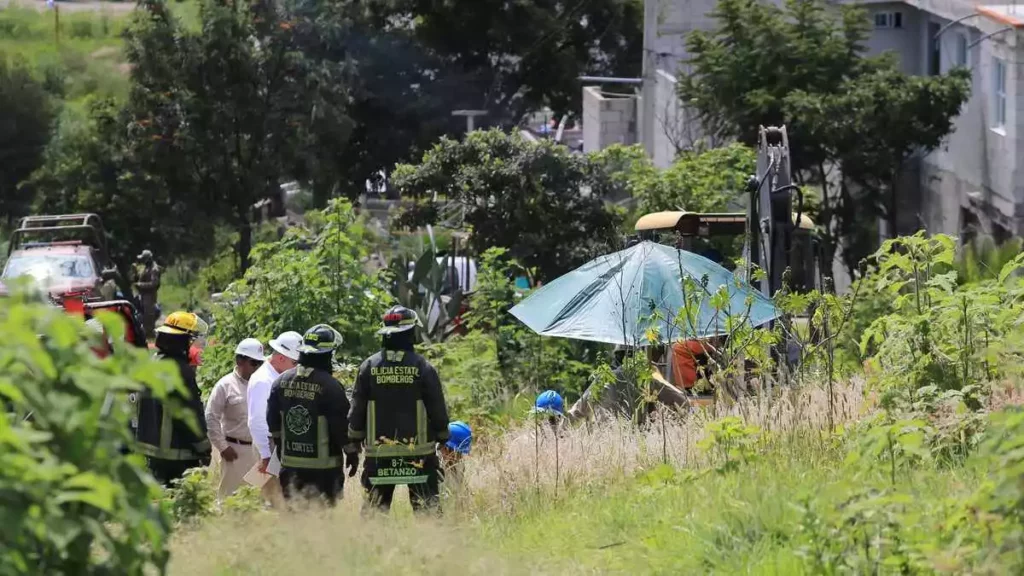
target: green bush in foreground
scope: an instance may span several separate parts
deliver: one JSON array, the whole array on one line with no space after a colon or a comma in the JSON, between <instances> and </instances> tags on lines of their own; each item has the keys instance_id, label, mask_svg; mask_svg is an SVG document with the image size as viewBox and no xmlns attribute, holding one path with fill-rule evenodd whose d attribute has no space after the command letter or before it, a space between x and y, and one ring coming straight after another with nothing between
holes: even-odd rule
<instances>
[{"instance_id":1,"label":"green bush in foreground","mask_svg":"<svg viewBox=\"0 0 1024 576\"><path fill-rule=\"evenodd\" d=\"M157 503L161 491L148 474L140 457L123 454L132 441L129 409L123 393L147 386L160 398L181 384L173 366L151 361L147 353L123 344L123 327L116 317L101 318L115 344L115 353L102 361L90 350L100 336L61 309L11 300L0 303L0 331L5 335L0 348L0 398L6 409L0 421L0 563L0 574L141 574L150 566L162 570L167 561L166 541L171 525Z\"/></svg>"}]
</instances>

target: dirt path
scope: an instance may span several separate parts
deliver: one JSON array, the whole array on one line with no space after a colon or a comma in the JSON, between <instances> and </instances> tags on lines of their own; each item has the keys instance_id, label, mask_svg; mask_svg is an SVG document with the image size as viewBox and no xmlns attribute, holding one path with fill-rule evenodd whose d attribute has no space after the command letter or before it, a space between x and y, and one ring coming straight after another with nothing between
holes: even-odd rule
<instances>
[{"instance_id":1,"label":"dirt path","mask_svg":"<svg viewBox=\"0 0 1024 576\"><path fill-rule=\"evenodd\" d=\"M60 1L55 3L59 6L61 11L69 12L88 11L103 11L119 13L124 13L131 12L137 5L133 2L114 2L92 1ZM48 10L47 4L45 0L0 0L0 9L5 8L10 5L15 5L23 7L33 7L40 11Z\"/></svg>"}]
</instances>

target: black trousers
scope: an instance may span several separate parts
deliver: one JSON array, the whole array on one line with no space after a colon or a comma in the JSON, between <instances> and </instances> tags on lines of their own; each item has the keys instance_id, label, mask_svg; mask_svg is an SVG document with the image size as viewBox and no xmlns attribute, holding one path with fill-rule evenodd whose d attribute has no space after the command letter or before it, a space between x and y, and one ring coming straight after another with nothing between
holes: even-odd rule
<instances>
[{"instance_id":1,"label":"black trousers","mask_svg":"<svg viewBox=\"0 0 1024 576\"><path fill-rule=\"evenodd\" d=\"M417 513L426 512L440 512L440 472L439 459L435 456L427 456L425 460L424 470L427 475L427 482L408 485L410 501L413 511ZM376 509L385 513L389 511L394 497L395 485L372 485L369 478L374 472L375 465L372 458L368 458L364 464L361 483L366 493L366 500L364 504L364 512L371 509Z\"/></svg>"},{"instance_id":2,"label":"black trousers","mask_svg":"<svg viewBox=\"0 0 1024 576\"><path fill-rule=\"evenodd\" d=\"M288 500L300 495L309 498L323 497L329 505L334 506L343 493L344 481L344 474L342 468L330 469L309 469L281 468L280 481L284 497Z\"/></svg>"},{"instance_id":3,"label":"black trousers","mask_svg":"<svg viewBox=\"0 0 1024 576\"><path fill-rule=\"evenodd\" d=\"M147 458L147 467L156 480L165 487L170 487L173 481L182 478L188 469L200 467L205 465L202 460L167 460L152 458Z\"/></svg>"}]
</instances>

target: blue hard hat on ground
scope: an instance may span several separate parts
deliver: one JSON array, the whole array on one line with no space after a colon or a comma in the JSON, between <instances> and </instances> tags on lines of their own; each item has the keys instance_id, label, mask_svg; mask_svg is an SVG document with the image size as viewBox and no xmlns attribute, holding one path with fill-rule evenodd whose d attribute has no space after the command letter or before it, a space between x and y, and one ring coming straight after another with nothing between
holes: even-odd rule
<instances>
[{"instance_id":1,"label":"blue hard hat on ground","mask_svg":"<svg viewBox=\"0 0 1024 576\"><path fill-rule=\"evenodd\" d=\"M449 438L446 444L447 447L467 456L470 452L472 437L472 431L469 425L461 421L450 422L448 427L449 431Z\"/></svg>"},{"instance_id":2,"label":"blue hard hat on ground","mask_svg":"<svg viewBox=\"0 0 1024 576\"><path fill-rule=\"evenodd\" d=\"M553 390L547 390L538 395L533 412L543 412L559 414L563 414L564 407L564 403L563 399L559 393Z\"/></svg>"}]
</instances>

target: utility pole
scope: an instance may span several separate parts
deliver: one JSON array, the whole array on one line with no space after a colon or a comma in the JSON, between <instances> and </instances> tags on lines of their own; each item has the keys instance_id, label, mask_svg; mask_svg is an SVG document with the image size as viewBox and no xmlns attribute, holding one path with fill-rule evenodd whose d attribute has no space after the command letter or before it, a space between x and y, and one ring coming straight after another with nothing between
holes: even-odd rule
<instances>
[{"instance_id":1,"label":"utility pole","mask_svg":"<svg viewBox=\"0 0 1024 576\"><path fill-rule=\"evenodd\" d=\"M451 116L461 116L466 118L467 126L467 134L475 129L474 119L478 116L483 116L487 114L487 110L454 110Z\"/></svg>"},{"instance_id":2,"label":"utility pole","mask_svg":"<svg viewBox=\"0 0 1024 576\"><path fill-rule=\"evenodd\" d=\"M60 28L59 11L59 7L54 0L47 0L47 6L54 11L54 24L55 44L58 50L60 46Z\"/></svg>"}]
</instances>

